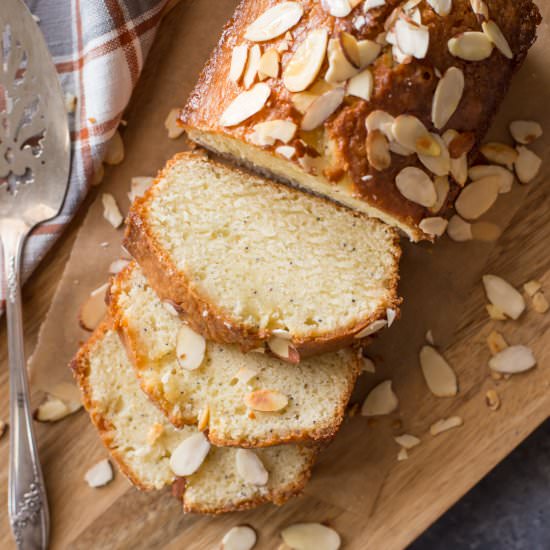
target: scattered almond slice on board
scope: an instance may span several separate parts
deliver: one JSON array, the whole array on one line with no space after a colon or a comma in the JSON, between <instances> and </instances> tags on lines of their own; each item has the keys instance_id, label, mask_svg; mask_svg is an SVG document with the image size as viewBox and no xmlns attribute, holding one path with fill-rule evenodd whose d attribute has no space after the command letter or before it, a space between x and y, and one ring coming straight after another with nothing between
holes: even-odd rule
<instances>
[{"instance_id":1,"label":"scattered almond slice on board","mask_svg":"<svg viewBox=\"0 0 550 550\"><path fill-rule=\"evenodd\" d=\"M409 450L417 446L421 443L420 439L412 435L408 434L402 434L402 435L394 437L395 442L402 447Z\"/></svg>"},{"instance_id":2,"label":"scattered almond slice on board","mask_svg":"<svg viewBox=\"0 0 550 550\"><path fill-rule=\"evenodd\" d=\"M535 280L531 280L526 283L522 286L524 290L528 296L532 297L542 288L542 284L539 281Z\"/></svg>"},{"instance_id":3,"label":"scattered almond slice on board","mask_svg":"<svg viewBox=\"0 0 550 550\"><path fill-rule=\"evenodd\" d=\"M116 201L114 197L109 193L102 193L102 201L104 210L103 213L104 218L115 228L117 228L121 226L124 220Z\"/></svg>"},{"instance_id":4,"label":"scattered almond slice on board","mask_svg":"<svg viewBox=\"0 0 550 550\"><path fill-rule=\"evenodd\" d=\"M503 321L507 320L508 318L498 307L493 304L487 304L486 307L487 312L489 316L492 320Z\"/></svg>"},{"instance_id":5,"label":"scattered almond slice on board","mask_svg":"<svg viewBox=\"0 0 550 550\"><path fill-rule=\"evenodd\" d=\"M497 331L493 331L487 336L487 344L491 353L493 356L499 353L508 347L508 345L502 334Z\"/></svg>"},{"instance_id":6,"label":"scattered almond slice on board","mask_svg":"<svg viewBox=\"0 0 550 550\"><path fill-rule=\"evenodd\" d=\"M521 120L517 120L510 123L509 130L514 140L518 143L524 145L528 145L543 135L543 131L542 127L538 122Z\"/></svg>"},{"instance_id":7,"label":"scattered almond slice on board","mask_svg":"<svg viewBox=\"0 0 550 550\"><path fill-rule=\"evenodd\" d=\"M387 415L395 411L398 406L398 399L392 389L392 384L391 380L386 380L372 389L367 396L361 408L361 415L369 417Z\"/></svg>"},{"instance_id":8,"label":"scattered almond slice on board","mask_svg":"<svg viewBox=\"0 0 550 550\"><path fill-rule=\"evenodd\" d=\"M515 320L519 318L525 309L526 305L523 297L515 288L502 278L494 275L483 275L483 282L486 294L489 301L508 317Z\"/></svg>"},{"instance_id":9,"label":"scattered almond slice on board","mask_svg":"<svg viewBox=\"0 0 550 550\"><path fill-rule=\"evenodd\" d=\"M341 545L341 539L338 533L333 529L319 523L297 523L286 528L281 531L281 536L284 542L293 550L338 550Z\"/></svg>"},{"instance_id":10,"label":"scattered almond slice on board","mask_svg":"<svg viewBox=\"0 0 550 550\"><path fill-rule=\"evenodd\" d=\"M80 308L79 317L80 326L85 330L92 331L96 328L105 316L107 311L107 307L105 301L105 296L110 283L106 283L91 292L89 296Z\"/></svg>"},{"instance_id":11,"label":"scattered almond slice on board","mask_svg":"<svg viewBox=\"0 0 550 550\"><path fill-rule=\"evenodd\" d=\"M436 436L451 429L458 427L463 425L463 421L461 417L457 416L453 416L448 418L439 420L430 426L430 431L431 435Z\"/></svg>"},{"instance_id":12,"label":"scattered almond slice on board","mask_svg":"<svg viewBox=\"0 0 550 550\"><path fill-rule=\"evenodd\" d=\"M532 298L532 303L534 311L541 314L545 313L549 310L550 306L549 302L545 296L542 292L537 292Z\"/></svg>"},{"instance_id":13,"label":"scattered almond slice on board","mask_svg":"<svg viewBox=\"0 0 550 550\"><path fill-rule=\"evenodd\" d=\"M524 372L536 366L536 360L531 349L523 345L514 345L506 348L492 357L489 361L489 367L493 370L505 374L514 374Z\"/></svg>"},{"instance_id":14,"label":"scattered almond slice on board","mask_svg":"<svg viewBox=\"0 0 550 550\"><path fill-rule=\"evenodd\" d=\"M443 357L435 348L426 345L421 348L419 356L420 363L424 378L431 392L438 397L448 397L455 396L458 392L458 385L456 375L454 371Z\"/></svg>"},{"instance_id":15,"label":"scattered almond slice on board","mask_svg":"<svg viewBox=\"0 0 550 550\"><path fill-rule=\"evenodd\" d=\"M518 154L514 162L515 171L519 181L524 184L530 183L539 173L542 163L542 159L537 155L525 146L518 146L517 149Z\"/></svg>"},{"instance_id":16,"label":"scattered almond slice on board","mask_svg":"<svg viewBox=\"0 0 550 550\"><path fill-rule=\"evenodd\" d=\"M401 447L399 451L397 456L397 460L400 461L408 460L409 456L407 449L405 447Z\"/></svg>"},{"instance_id":17,"label":"scattered almond slice on board","mask_svg":"<svg viewBox=\"0 0 550 550\"><path fill-rule=\"evenodd\" d=\"M221 542L221 550L250 550L255 546L257 539L256 533L252 527L245 525L232 527L224 536Z\"/></svg>"},{"instance_id":18,"label":"scattered almond slice on board","mask_svg":"<svg viewBox=\"0 0 550 550\"><path fill-rule=\"evenodd\" d=\"M103 160L106 164L111 165L116 165L121 163L124 159L125 154L124 151L124 144L120 133L117 129L107 144L105 154Z\"/></svg>"},{"instance_id":19,"label":"scattered almond slice on board","mask_svg":"<svg viewBox=\"0 0 550 550\"><path fill-rule=\"evenodd\" d=\"M486 159L493 163L504 165L511 170L517 158L518 153L514 148L502 143L496 142L490 142L481 146L480 151Z\"/></svg>"},{"instance_id":20,"label":"scattered almond slice on board","mask_svg":"<svg viewBox=\"0 0 550 550\"><path fill-rule=\"evenodd\" d=\"M169 140L170 139L176 139L183 134L184 130L178 123L178 121L181 109L173 108L169 112L164 122L165 129L167 130Z\"/></svg>"},{"instance_id":21,"label":"scattered almond slice on board","mask_svg":"<svg viewBox=\"0 0 550 550\"><path fill-rule=\"evenodd\" d=\"M496 411L500 408L501 402L500 398L498 394L495 389L491 389L486 392L485 401L487 405L492 411Z\"/></svg>"},{"instance_id":22,"label":"scattered almond slice on board","mask_svg":"<svg viewBox=\"0 0 550 550\"><path fill-rule=\"evenodd\" d=\"M46 398L36 410L34 416L35 420L42 422L55 422L64 418L72 414L77 411L82 407L82 403L80 402L65 401L56 397L48 394Z\"/></svg>"},{"instance_id":23,"label":"scattered almond slice on board","mask_svg":"<svg viewBox=\"0 0 550 550\"><path fill-rule=\"evenodd\" d=\"M108 459L104 459L93 466L86 472L84 478L90 487L94 488L98 488L106 485L113 480L113 470L110 462Z\"/></svg>"}]
</instances>

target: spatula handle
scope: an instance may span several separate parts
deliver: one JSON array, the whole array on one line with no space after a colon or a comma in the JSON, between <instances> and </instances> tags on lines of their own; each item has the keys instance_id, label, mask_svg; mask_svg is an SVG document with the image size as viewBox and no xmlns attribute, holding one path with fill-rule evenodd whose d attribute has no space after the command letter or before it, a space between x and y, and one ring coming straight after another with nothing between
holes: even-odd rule
<instances>
[{"instance_id":1,"label":"spatula handle","mask_svg":"<svg viewBox=\"0 0 550 550\"><path fill-rule=\"evenodd\" d=\"M8 223L3 219L0 223L0 237L2 242L5 280L7 284L6 309L7 317L10 385L10 444L8 510L13 533L19 550L44 550L48 547L49 527L49 515L46 494L33 429L24 347L19 274L23 245L28 229L24 223L15 221Z\"/></svg>"}]
</instances>

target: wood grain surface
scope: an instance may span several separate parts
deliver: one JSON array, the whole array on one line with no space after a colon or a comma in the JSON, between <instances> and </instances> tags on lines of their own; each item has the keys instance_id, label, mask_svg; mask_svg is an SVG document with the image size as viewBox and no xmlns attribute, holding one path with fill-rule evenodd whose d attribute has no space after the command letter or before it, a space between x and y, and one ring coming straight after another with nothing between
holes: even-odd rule
<instances>
[{"instance_id":1,"label":"wood grain surface","mask_svg":"<svg viewBox=\"0 0 550 550\"><path fill-rule=\"evenodd\" d=\"M358 403L377 382L391 378L400 401L398 412L374 422L358 416L347 419L337 438L322 455L304 495L282 507L266 506L254 511L214 518L185 515L169 491L139 493L118 472L113 483L103 489L90 489L82 479L86 470L106 454L86 415L82 411L53 425L37 424L37 436L49 494L52 520L52 549L216 549L225 531L235 524L248 523L258 529L260 549L277 549L281 527L297 521L324 521L339 530L347 549L403 549L536 428L550 414L550 316L528 311L518 322L491 322L486 315L480 276L488 271L502 276L518 286L532 278L539 278L550 297L550 240L548 160L541 181L528 187L517 187L493 214L502 227L508 227L497 243L455 244L445 239L434 246L404 244L401 291L405 299L401 320L379 338L370 351L377 364L377 375L362 375L353 400ZM168 110L184 101L223 24L234 8L235 1L211 2L197 0L177 7L162 27L127 114L128 126L123 133L127 151L124 163L108 170L100 191L111 191L126 209L130 176L151 175L174 153L183 147L183 140L169 141L162 126ZM74 320L83 296L104 281L110 261L118 256L121 233L102 221L100 201L91 196L75 221L26 286L24 296L27 353L34 350L40 325L52 303L32 363L36 402L48 378L55 379L85 335ZM515 118L539 118L544 111L550 75L541 68L545 44L539 44L515 82L492 133L502 136L506 123ZM417 355L427 329L432 329L437 342L459 376L460 393L456 398L439 399L429 395L418 366ZM531 345L539 362L536 370L497 382L489 377L486 336L496 326L510 342ZM5 327L2 323L0 343L0 418L8 419L8 402ZM422 441L405 462L397 462L393 435L405 432L417 435ZM428 428L437 419L460 414L465 425L434 438ZM7 502L8 437L0 439L0 501ZM0 506L0 548L13 549L6 506ZM485 392L494 387L501 397L502 407L494 413L485 405ZM538 149L546 159L550 156L548 139ZM528 103L517 98L537 88Z\"/></svg>"}]
</instances>

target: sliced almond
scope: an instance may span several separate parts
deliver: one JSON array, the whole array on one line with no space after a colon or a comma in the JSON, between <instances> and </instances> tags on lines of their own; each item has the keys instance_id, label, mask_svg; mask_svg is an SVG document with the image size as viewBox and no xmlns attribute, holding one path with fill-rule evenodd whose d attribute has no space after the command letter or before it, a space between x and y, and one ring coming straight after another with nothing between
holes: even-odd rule
<instances>
[{"instance_id":1,"label":"sliced almond","mask_svg":"<svg viewBox=\"0 0 550 550\"><path fill-rule=\"evenodd\" d=\"M463 242L467 241L472 240L473 236L472 231L472 225L464 220L458 215L455 215L450 218L447 228L447 233L452 240L456 242Z\"/></svg>"},{"instance_id":2,"label":"sliced almond","mask_svg":"<svg viewBox=\"0 0 550 550\"><path fill-rule=\"evenodd\" d=\"M221 550L250 550L255 546L257 539L256 531L249 526L245 525L241 525L232 528L226 533L222 539Z\"/></svg>"},{"instance_id":3,"label":"sliced almond","mask_svg":"<svg viewBox=\"0 0 550 550\"><path fill-rule=\"evenodd\" d=\"M499 185L499 193L507 193L512 189L514 178L514 174L502 166L492 165L478 165L469 168L468 173L469 177L474 181L488 177L494 177L498 179Z\"/></svg>"},{"instance_id":4,"label":"sliced almond","mask_svg":"<svg viewBox=\"0 0 550 550\"><path fill-rule=\"evenodd\" d=\"M439 397L446 397L455 396L458 392L458 387L456 375L453 370L441 354L435 348L426 345L421 348L419 356L420 363L423 374L428 387L433 394Z\"/></svg>"},{"instance_id":5,"label":"sliced almond","mask_svg":"<svg viewBox=\"0 0 550 550\"><path fill-rule=\"evenodd\" d=\"M396 178L395 182L398 189L404 197L413 202L421 205L427 207L433 206L437 199L434 183L427 174L418 168L409 166L400 171Z\"/></svg>"},{"instance_id":6,"label":"sliced almond","mask_svg":"<svg viewBox=\"0 0 550 550\"><path fill-rule=\"evenodd\" d=\"M268 340L267 344L272 353L277 357L288 362L296 364L299 363L300 359L299 355L296 349L293 345L288 339L275 336Z\"/></svg>"},{"instance_id":7,"label":"sliced almond","mask_svg":"<svg viewBox=\"0 0 550 550\"><path fill-rule=\"evenodd\" d=\"M482 17L482 19L487 20L489 19L489 12L488 8L486 4L483 0L470 0L471 7L473 12L477 15Z\"/></svg>"},{"instance_id":8,"label":"sliced almond","mask_svg":"<svg viewBox=\"0 0 550 550\"><path fill-rule=\"evenodd\" d=\"M355 339L361 339L371 335L386 327L388 323L386 319L378 319L363 329L354 336Z\"/></svg>"},{"instance_id":9,"label":"sliced almond","mask_svg":"<svg viewBox=\"0 0 550 550\"><path fill-rule=\"evenodd\" d=\"M487 406L493 411L499 410L501 402L498 394L494 389L491 389L486 392L485 399Z\"/></svg>"},{"instance_id":10,"label":"sliced almond","mask_svg":"<svg viewBox=\"0 0 550 550\"><path fill-rule=\"evenodd\" d=\"M455 112L461 100L464 89L464 75L461 69L454 67L450 67L439 81L434 94L432 105L432 119L434 126L438 129L443 128Z\"/></svg>"},{"instance_id":11,"label":"sliced almond","mask_svg":"<svg viewBox=\"0 0 550 550\"><path fill-rule=\"evenodd\" d=\"M346 89L346 94L353 96L358 97L367 101L371 99L374 83L373 77L371 72L368 68L364 70L351 78L348 83Z\"/></svg>"},{"instance_id":12,"label":"sliced almond","mask_svg":"<svg viewBox=\"0 0 550 550\"><path fill-rule=\"evenodd\" d=\"M289 1L280 3L268 9L251 24L247 28L244 37L248 40L255 42L262 42L271 40L285 33L300 21L303 14L303 6L298 2Z\"/></svg>"},{"instance_id":13,"label":"sliced almond","mask_svg":"<svg viewBox=\"0 0 550 550\"><path fill-rule=\"evenodd\" d=\"M370 358L362 356L361 357L361 372L365 372L373 374L376 372L376 367L374 361Z\"/></svg>"},{"instance_id":14,"label":"sliced almond","mask_svg":"<svg viewBox=\"0 0 550 550\"><path fill-rule=\"evenodd\" d=\"M509 59L513 59L514 55L506 38L499 27L496 22L492 21L482 21L482 30L502 54Z\"/></svg>"},{"instance_id":15,"label":"sliced almond","mask_svg":"<svg viewBox=\"0 0 550 550\"><path fill-rule=\"evenodd\" d=\"M131 180L130 191L128 194L129 201L132 202L137 198L143 196L155 179L151 177L132 177Z\"/></svg>"},{"instance_id":16,"label":"sliced almond","mask_svg":"<svg viewBox=\"0 0 550 550\"><path fill-rule=\"evenodd\" d=\"M109 273L114 275L115 274L119 273L121 271L126 267L127 267L130 262L130 261L123 259L117 259L110 264L109 269Z\"/></svg>"},{"instance_id":17,"label":"sliced almond","mask_svg":"<svg viewBox=\"0 0 550 550\"><path fill-rule=\"evenodd\" d=\"M430 431L431 435L435 436L449 430L463 425L463 421L461 417L455 416L439 420L430 426Z\"/></svg>"},{"instance_id":18,"label":"sliced almond","mask_svg":"<svg viewBox=\"0 0 550 550\"><path fill-rule=\"evenodd\" d=\"M495 355L508 347L508 345L502 334L498 332L493 330L487 337L487 344L491 353L491 355Z\"/></svg>"},{"instance_id":19,"label":"sliced almond","mask_svg":"<svg viewBox=\"0 0 550 550\"><path fill-rule=\"evenodd\" d=\"M239 476L247 483L258 486L263 486L267 484L269 476L269 474L262 462L255 452L249 449L238 449L236 452L236 469Z\"/></svg>"},{"instance_id":20,"label":"sliced almond","mask_svg":"<svg viewBox=\"0 0 550 550\"><path fill-rule=\"evenodd\" d=\"M481 61L490 57L493 49L493 43L484 32L469 31L452 38L448 42L448 48L451 54L461 59L468 61Z\"/></svg>"},{"instance_id":21,"label":"sliced almond","mask_svg":"<svg viewBox=\"0 0 550 550\"><path fill-rule=\"evenodd\" d=\"M206 430L209 426L210 414L210 408L208 404L208 402L203 408L200 415L199 416L197 426L198 431L202 432Z\"/></svg>"},{"instance_id":22,"label":"sliced almond","mask_svg":"<svg viewBox=\"0 0 550 550\"><path fill-rule=\"evenodd\" d=\"M305 131L314 130L326 121L338 108L341 104L344 98L345 92L344 88L338 87L340 88L335 88L325 93L313 101L306 111L302 119L301 128Z\"/></svg>"},{"instance_id":23,"label":"sliced almond","mask_svg":"<svg viewBox=\"0 0 550 550\"><path fill-rule=\"evenodd\" d=\"M254 378L259 374L257 370L249 367L243 367L239 369L236 375L237 381L244 384L247 384Z\"/></svg>"},{"instance_id":24,"label":"sliced almond","mask_svg":"<svg viewBox=\"0 0 550 550\"><path fill-rule=\"evenodd\" d=\"M438 213L442 209L445 204L447 200L450 189L449 182L447 176L436 176L434 179L434 185L436 192L437 198L435 204L428 208L433 214Z\"/></svg>"},{"instance_id":25,"label":"sliced almond","mask_svg":"<svg viewBox=\"0 0 550 550\"><path fill-rule=\"evenodd\" d=\"M418 59L424 59L428 50L430 36L428 28L420 25L414 24L408 20L401 18L395 22L394 30L398 47L405 55L409 55Z\"/></svg>"},{"instance_id":26,"label":"sliced almond","mask_svg":"<svg viewBox=\"0 0 550 550\"><path fill-rule=\"evenodd\" d=\"M330 83L337 84L342 82L352 77L357 74L359 69L352 64L344 52L341 41L338 39L330 39L328 43L327 52L329 67L325 76L325 80Z\"/></svg>"},{"instance_id":27,"label":"sliced almond","mask_svg":"<svg viewBox=\"0 0 550 550\"><path fill-rule=\"evenodd\" d=\"M528 296L532 297L542 288L542 284L539 281L535 280L531 280L526 283L522 286L524 290Z\"/></svg>"},{"instance_id":28,"label":"sliced almond","mask_svg":"<svg viewBox=\"0 0 550 550\"><path fill-rule=\"evenodd\" d=\"M518 319L525 309L525 302L523 297L515 288L502 278L494 275L483 275L483 282L486 294L489 301L507 316L515 320Z\"/></svg>"},{"instance_id":29,"label":"sliced almond","mask_svg":"<svg viewBox=\"0 0 550 550\"><path fill-rule=\"evenodd\" d=\"M253 133L250 137L250 141L256 145L265 146L274 145L277 140L287 144L295 135L297 130L297 127L295 123L289 120L275 119L256 124L253 128Z\"/></svg>"},{"instance_id":30,"label":"sliced almond","mask_svg":"<svg viewBox=\"0 0 550 550\"><path fill-rule=\"evenodd\" d=\"M283 81L286 88L292 92L301 92L310 86L317 76L325 58L325 54L327 49L328 35L327 30L322 28L311 31L297 49L285 68L283 74Z\"/></svg>"},{"instance_id":31,"label":"sliced almond","mask_svg":"<svg viewBox=\"0 0 550 550\"><path fill-rule=\"evenodd\" d=\"M448 224L448 220L444 218L440 217L429 217L423 219L419 224L419 228L425 233L429 235L436 236L442 236L445 232L447 228Z\"/></svg>"},{"instance_id":32,"label":"sliced almond","mask_svg":"<svg viewBox=\"0 0 550 550\"><path fill-rule=\"evenodd\" d=\"M107 312L107 307L105 301L105 297L109 284L105 283L90 293L90 295L82 305L79 314L79 323L82 328L89 331L93 331L103 319Z\"/></svg>"},{"instance_id":33,"label":"sliced almond","mask_svg":"<svg viewBox=\"0 0 550 550\"><path fill-rule=\"evenodd\" d=\"M263 83L258 83L249 90L241 93L230 103L221 116L219 121L219 125L228 127L237 125L260 111L264 106L270 96L271 90L267 84Z\"/></svg>"},{"instance_id":34,"label":"sliced almond","mask_svg":"<svg viewBox=\"0 0 550 550\"><path fill-rule=\"evenodd\" d=\"M358 52L359 50L359 58L360 64L359 66L361 69L366 67L376 60L379 55L381 51L381 45L371 40L365 39L357 42Z\"/></svg>"},{"instance_id":35,"label":"sliced almond","mask_svg":"<svg viewBox=\"0 0 550 550\"><path fill-rule=\"evenodd\" d=\"M121 163L124 159L124 144L120 133L117 129L107 144L103 162L109 165L116 165Z\"/></svg>"},{"instance_id":36,"label":"sliced almond","mask_svg":"<svg viewBox=\"0 0 550 550\"><path fill-rule=\"evenodd\" d=\"M452 6L452 0L427 0L429 4L436 13L440 16L447 16L451 12Z\"/></svg>"},{"instance_id":37,"label":"sliced almond","mask_svg":"<svg viewBox=\"0 0 550 550\"><path fill-rule=\"evenodd\" d=\"M206 347L206 342L203 336L195 332L188 325L183 325L179 330L176 337L176 356L179 366L187 370L194 370L200 367L204 360Z\"/></svg>"},{"instance_id":38,"label":"sliced almond","mask_svg":"<svg viewBox=\"0 0 550 550\"><path fill-rule=\"evenodd\" d=\"M261 58L261 49L259 45L255 44L250 49L249 53L246 67L243 78L243 84L246 89L250 88L254 82L257 76Z\"/></svg>"},{"instance_id":39,"label":"sliced almond","mask_svg":"<svg viewBox=\"0 0 550 550\"><path fill-rule=\"evenodd\" d=\"M42 422L55 422L64 418L79 410L83 405L79 402L69 402L50 395L48 395L46 399L36 410L34 416L35 420Z\"/></svg>"},{"instance_id":40,"label":"sliced almond","mask_svg":"<svg viewBox=\"0 0 550 550\"><path fill-rule=\"evenodd\" d=\"M233 47L229 75L229 79L234 82L238 83L243 75L247 63L248 57L248 45L244 44Z\"/></svg>"},{"instance_id":41,"label":"sliced almond","mask_svg":"<svg viewBox=\"0 0 550 550\"><path fill-rule=\"evenodd\" d=\"M369 164L378 171L383 171L390 167L391 163L391 156L389 148L389 144L384 134L379 130L375 130L368 133L366 141L366 151Z\"/></svg>"},{"instance_id":42,"label":"sliced almond","mask_svg":"<svg viewBox=\"0 0 550 550\"><path fill-rule=\"evenodd\" d=\"M452 140L447 144L451 158L458 158L463 155L467 155L473 148L476 142L476 138L474 132L464 132L462 133L454 132L454 136Z\"/></svg>"},{"instance_id":43,"label":"sliced almond","mask_svg":"<svg viewBox=\"0 0 550 550\"><path fill-rule=\"evenodd\" d=\"M524 146L518 146L517 149L518 155L515 161L515 172L520 182L524 184L530 183L537 175L540 169L543 160L533 152Z\"/></svg>"},{"instance_id":44,"label":"sliced almond","mask_svg":"<svg viewBox=\"0 0 550 550\"><path fill-rule=\"evenodd\" d=\"M103 212L103 216L114 228L118 228L123 223L124 219L116 202L115 198L111 194L107 193L102 193Z\"/></svg>"},{"instance_id":45,"label":"sliced almond","mask_svg":"<svg viewBox=\"0 0 550 550\"><path fill-rule=\"evenodd\" d=\"M513 148L505 144L497 142L490 142L481 146L480 150L484 157L491 162L502 165L504 165L511 169L518 156L518 152Z\"/></svg>"},{"instance_id":46,"label":"sliced almond","mask_svg":"<svg viewBox=\"0 0 550 550\"><path fill-rule=\"evenodd\" d=\"M113 480L113 470L110 462L108 459L104 459L93 466L86 472L84 478L90 487L94 488L98 488L106 485Z\"/></svg>"},{"instance_id":47,"label":"sliced almond","mask_svg":"<svg viewBox=\"0 0 550 550\"><path fill-rule=\"evenodd\" d=\"M487 304L486 306L487 314L488 312L490 318L493 320L503 321L507 319L507 317L502 310L501 310L496 306L493 304Z\"/></svg>"},{"instance_id":48,"label":"sliced almond","mask_svg":"<svg viewBox=\"0 0 550 550\"><path fill-rule=\"evenodd\" d=\"M407 149L411 150L423 155L438 156L442 152L438 142L432 136L421 121L417 117L410 115L400 115L394 121L391 128L392 134L396 141Z\"/></svg>"},{"instance_id":49,"label":"sliced almond","mask_svg":"<svg viewBox=\"0 0 550 550\"><path fill-rule=\"evenodd\" d=\"M465 185L468 177L468 163L467 154L465 153L454 159L449 150L450 160L450 172L456 183L462 187ZM449 129L442 136L443 141L448 148L460 136L455 130Z\"/></svg>"},{"instance_id":50,"label":"sliced almond","mask_svg":"<svg viewBox=\"0 0 550 550\"><path fill-rule=\"evenodd\" d=\"M379 7L384 6L386 2L386 0L365 0L363 6L363 10L365 13L372 9Z\"/></svg>"},{"instance_id":51,"label":"sliced almond","mask_svg":"<svg viewBox=\"0 0 550 550\"><path fill-rule=\"evenodd\" d=\"M296 148L293 146L279 146L275 148L275 152L289 160L293 158L296 154Z\"/></svg>"},{"instance_id":52,"label":"sliced almond","mask_svg":"<svg viewBox=\"0 0 550 550\"><path fill-rule=\"evenodd\" d=\"M389 141L395 140L392 129L395 118L386 112L381 110L375 110L368 115L365 121L367 132L371 132L375 130L381 130Z\"/></svg>"},{"instance_id":53,"label":"sliced almond","mask_svg":"<svg viewBox=\"0 0 550 550\"><path fill-rule=\"evenodd\" d=\"M495 371L506 374L514 374L524 372L533 368L536 364L536 360L531 349L522 345L514 345L506 348L492 357L489 361L489 368Z\"/></svg>"},{"instance_id":54,"label":"sliced almond","mask_svg":"<svg viewBox=\"0 0 550 550\"><path fill-rule=\"evenodd\" d=\"M545 313L550 309L550 305L544 294L541 292L537 292L532 299L532 303L534 311L541 314Z\"/></svg>"},{"instance_id":55,"label":"sliced almond","mask_svg":"<svg viewBox=\"0 0 550 550\"><path fill-rule=\"evenodd\" d=\"M407 449L402 447L399 451L397 456L397 460L400 461L408 460L409 456Z\"/></svg>"},{"instance_id":56,"label":"sliced almond","mask_svg":"<svg viewBox=\"0 0 550 550\"><path fill-rule=\"evenodd\" d=\"M258 70L261 78L265 78L269 77L273 78L277 78L279 74L280 61L280 57L279 52L275 48L271 48L266 51L261 57L259 63Z\"/></svg>"},{"instance_id":57,"label":"sliced almond","mask_svg":"<svg viewBox=\"0 0 550 550\"><path fill-rule=\"evenodd\" d=\"M440 149L440 153L436 156L418 153L418 157L422 164L436 176L445 176L449 174L451 169L451 160L448 149L443 140L439 135L432 133L431 136L438 145Z\"/></svg>"},{"instance_id":58,"label":"sliced almond","mask_svg":"<svg viewBox=\"0 0 550 550\"><path fill-rule=\"evenodd\" d=\"M430 329L426 332L425 337L426 341L431 345L435 345L435 340L433 336L433 333L431 329Z\"/></svg>"},{"instance_id":59,"label":"sliced almond","mask_svg":"<svg viewBox=\"0 0 550 550\"><path fill-rule=\"evenodd\" d=\"M372 389L367 396L361 408L361 415L369 417L376 416L387 415L395 411L398 406L398 399L392 389L392 384L391 380L386 380Z\"/></svg>"},{"instance_id":60,"label":"sliced almond","mask_svg":"<svg viewBox=\"0 0 550 550\"><path fill-rule=\"evenodd\" d=\"M338 533L334 530L326 526L319 523L297 523L285 528L281 532L281 536L285 544L293 550L338 550L341 545L341 539Z\"/></svg>"},{"instance_id":61,"label":"sliced almond","mask_svg":"<svg viewBox=\"0 0 550 550\"><path fill-rule=\"evenodd\" d=\"M520 144L526 145L531 143L543 135L542 126L536 121L516 120L511 123L509 127L511 135L516 142Z\"/></svg>"},{"instance_id":62,"label":"sliced almond","mask_svg":"<svg viewBox=\"0 0 550 550\"><path fill-rule=\"evenodd\" d=\"M343 31L339 33L339 39L342 51L347 59L356 69L360 69L361 63L358 42L355 37L351 34Z\"/></svg>"},{"instance_id":63,"label":"sliced almond","mask_svg":"<svg viewBox=\"0 0 550 550\"><path fill-rule=\"evenodd\" d=\"M332 15L336 17L346 17L351 12L352 8L351 4L349 0L321 0L323 7Z\"/></svg>"},{"instance_id":64,"label":"sliced almond","mask_svg":"<svg viewBox=\"0 0 550 550\"><path fill-rule=\"evenodd\" d=\"M165 129L167 130L169 139L176 139L182 135L184 131L183 127L178 124L181 109L175 108L170 110L164 122Z\"/></svg>"},{"instance_id":65,"label":"sliced almond","mask_svg":"<svg viewBox=\"0 0 550 550\"><path fill-rule=\"evenodd\" d=\"M201 431L188 437L178 445L171 455L169 463L170 468L175 475L183 477L191 475L199 469L206 457L210 449L210 444L207 438Z\"/></svg>"},{"instance_id":66,"label":"sliced almond","mask_svg":"<svg viewBox=\"0 0 550 550\"><path fill-rule=\"evenodd\" d=\"M492 177L487 177L473 182L468 185L462 190L455 203L455 209L460 216L469 220L476 219L489 210L497 200L499 193L499 183Z\"/></svg>"},{"instance_id":67,"label":"sliced almond","mask_svg":"<svg viewBox=\"0 0 550 550\"><path fill-rule=\"evenodd\" d=\"M391 308L387 308L386 310L387 326L389 328L391 327L397 316L397 312L396 310Z\"/></svg>"},{"instance_id":68,"label":"sliced almond","mask_svg":"<svg viewBox=\"0 0 550 550\"><path fill-rule=\"evenodd\" d=\"M288 397L280 392L275 390L262 389L250 393L245 396L245 403L250 409L265 412L275 412L284 409L288 404Z\"/></svg>"},{"instance_id":69,"label":"sliced almond","mask_svg":"<svg viewBox=\"0 0 550 550\"><path fill-rule=\"evenodd\" d=\"M413 58L412 56L406 54L401 50L397 44L393 44L392 49L392 55L393 59L396 64L408 64L412 62ZM391 36L388 32L388 40Z\"/></svg>"},{"instance_id":70,"label":"sliced almond","mask_svg":"<svg viewBox=\"0 0 550 550\"><path fill-rule=\"evenodd\" d=\"M395 442L402 447L409 450L419 445L421 441L420 439L412 435L408 434L402 434L402 435L394 437Z\"/></svg>"}]
</instances>

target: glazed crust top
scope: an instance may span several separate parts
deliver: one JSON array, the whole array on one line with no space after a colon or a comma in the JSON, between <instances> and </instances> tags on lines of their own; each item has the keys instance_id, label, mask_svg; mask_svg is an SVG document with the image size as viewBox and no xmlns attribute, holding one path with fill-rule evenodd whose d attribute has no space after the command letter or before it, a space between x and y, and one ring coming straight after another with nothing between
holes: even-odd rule
<instances>
[{"instance_id":1,"label":"glazed crust top","mask_svg":"<svg viewBox=\"0 0 550 550\"><path fill-rule=\"evenodd\" d=\"M395 175L408 164L423 168L415 155L403 156L392 153L391 167L379 172L367 162L365 118L373 110L382 110L395 117L401 114L411 114L420 119L430 132L436 131L431 120L432 100L439 76L452 66L462 70L465 78L464 93L457 109L446 125L438 133L451 129L475 134L477 144L482 139L508 87L514 71L520 66L536 37L536 28L542 18L532 0L486 0L491 20L495 21L508 41L514 55L510 60L495 47L487 59L475 62L466 61L452 55L447 46L449 39L467 31L481 31L481 17L475 14L469 0L452 0L452 9L448 16L438 16L425 0L415 6L420 12L422 24L429 29L429 48L424 59L411 58L405 63L393 62L390 45L384 46L380 55L370 67L375 81L370 101L349 96L334 114L325 121L324 128L337 147L334 153L339 165L327 176L336 186L344 174L351 176L354 194L409 226L415 227L423 217L431 215L425 208L404 198L394 184ZM278 4L277 0L243 0L226 26L218 45L204 69L181 117L184 126L245 140L258 122L274 119L292 120L299 125L302 115L294 106L291 93L285 88L281 76L264 80L271 88L270 98L262 110L237 126L226 128L219 124L220 116L229 104L245 87L228 79L233 48L242 43L253 44L244 38L247 27L271 6ZM386 0L385 4L364 12L362 1L347 17L333 17L324 8L321 1L301 0L305 13L297 24L291 28L292 39L288 41L289 49L281 54L282 71L306 35L314 29L326 28L331 39L337 37L341 31L348 31L358 40L369 39L374 41L384 30L384 25L394 10L406 3L399 0ZM283 35L261 44L263 52L269 47L277 47L288 38ZM319 74L323 76L328 66L326 61ZM298 141L298 134L290 145Z\"/></svg>"}]
</instances>

